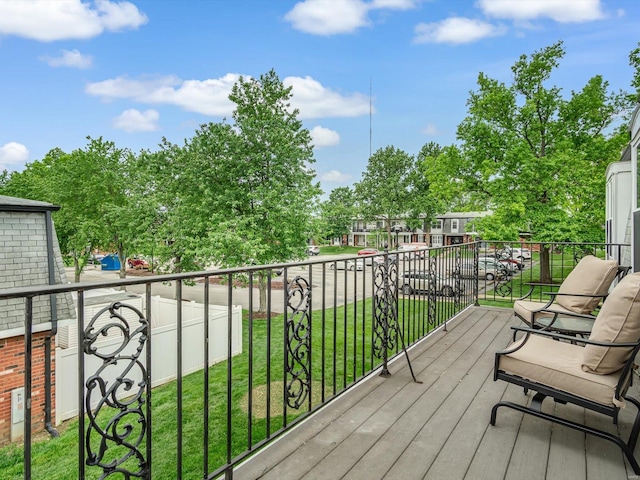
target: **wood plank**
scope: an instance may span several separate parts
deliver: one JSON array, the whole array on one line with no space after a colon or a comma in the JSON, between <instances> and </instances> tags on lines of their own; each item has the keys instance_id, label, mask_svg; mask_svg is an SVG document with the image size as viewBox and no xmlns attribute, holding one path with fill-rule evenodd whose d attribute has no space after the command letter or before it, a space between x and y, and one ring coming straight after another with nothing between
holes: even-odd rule
<instances>
[{"instance_id":1,"label":"wood plank","mask_svg":"<svg viewBox=\"0 0 640 480\"><path fill-rule=\"evenodd\" d=\"M405 359L401 355L392 365L392 371L398 368L398 373L387 379L376 376L364 383L368 388L370 380L375 383L375 388L369 388L366 395L357 400L357 408L351 409L353 402L349 401L345 407L341 397L320 411L317 415L323 414L321 421L308 426L306 421L304 428L295 429L282 440L264 450L236 470L233 477L238 479L269 478L279 479L298 478L332 451L351 433L392 398L398 396L400 390L410 384L415 385L410 379ZM417 372L424 368L449 350L451 343L455 343L469 331L465 326L479 321L485 314L469 310L451 325L448 332L440 331L424 340L424 344L411 350L412 363ZM449 366L450 360L444 359L442 363L444 369ZM429 351L430 355L420 356L422 351ZM349 391L344 398L352 399ZM359 390L363 387L359 386L354 390Z\"/></svg>"},{"instance_id":2,"label":"wood plank","mask_svg":"<svg viewBox=\"0 0 640 480\"><path fill-rule=\"evenodd\" d=\"M445 396L439 404L435 406L435 410L386 474L385 478L423 478L428 471L432 463L442 452L443 447L453 430L459 425L465 432L462 437L470 433L471 424L464 426L460 425L460 420L484 384L492 369L495 351L504 347L507 317L493 319L492 325L479 335L471 348L466 353L467 357L461 357L447 373L449 377L433 387L434 392L429 392L421 398L422 404L417 407L426 412L441 396ZM473 424L483 431L488 423L488 414L485 412L484 421ZM446 478L455 478L447 473Z\"/></svg>"},{"instance_id":3,"label":"wood plank","mask_svg":"<svg viewBox=\"0 0 640 480\"><path fill-rule=\"evenodd\" d=\"M403 378L406 383L405 387L387 403L376 411L369 420L355 430L339 447L334 450L314 468L311 474L314 478L338 478L346 475L355 463L372 449L376 442L380 441L386 431L401 418L403 423L400 428L403 432L402 436L392 436L389 448L396 447L399 441L410 441L412 431L420 427L421 422L416 422L416 415L406 412L413 408L417 398L423 397L425 391L438 382L451 381L453 386L458 382L450 374L452 366L457 358L466 354L473 357L467 353L477 340L477 335L473 329L464 331L463 335L455 341L451 334L447 334L438 345L442 350L441 354L433 360L430 354L426 362L420 354L413 363L419 379L424 382L421 386L411 382L405 367L402 372L398 372L398 382ZM489 313L480 319L472 328L486 332L495 319L495 314ZM376 465L368 464L367 471L379 471ZM384 455L395 459L396 454L388 453ZM418 414L417 418L423 417L427 414L423 411ZM432 397L429 401L436 404L440 403Z\"/></svg>"},{"instance_id":4,"label":"wood plank","mask_svg":"<svg viewBox=\"0 0 640 480\"><path fill-rule=\"evenodd\" d=\"M547 478L561 478L565 480L582 480L586 478L586 434L558 424L553 424L550 442L549 455L547 471ZM585 409L570 404L564 405L556 403L554 415L582 424L585 422ZM548 398L545 402L552 402Z\"/></svg>"},{"instance_id":5,"label":"wood plank","mask_svg":"<svg viewBox=\"0 0 640 480\"><path fill-rule=\"evenodd\" d=\"M464 478L473 479L504 479L515 447L518 431L524 415L512 409L501 408L498 413L497 420L495 426L488 425L466 473ZM500 400L521 404L525 404L528 400L522 389L505 382L491 382L495 385L504 385L503 395ZM494 405L488 405L490 415L490 408Z\"/></svg>"}]
</instances>

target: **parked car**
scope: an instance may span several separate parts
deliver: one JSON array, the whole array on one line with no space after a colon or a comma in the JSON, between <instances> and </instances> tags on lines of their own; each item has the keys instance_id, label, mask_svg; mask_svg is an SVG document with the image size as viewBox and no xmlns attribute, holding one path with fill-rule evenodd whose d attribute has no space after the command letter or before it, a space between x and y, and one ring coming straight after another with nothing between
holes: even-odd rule
<instances>
[{"instance_id":1,"label":"parked car","mask_svg":"<svg viewBox=\"0 0 640 480\"><path fill-rule=\"evenodd\" d=\"M506 259L499 259L492 257L479 257L478 261L487 265L490 268L485 268L485 270L492 269L499 269L501 265L506 271L507 275L514 275L515 271L519 269L516 264Z\"/></svg>"},{"instance_id":2,"label":"parked car","mask_svg":"<svg viewBox=\"0 0 640 480\"><path fill-rule=\"evenodd\" d=\"M491 281L497 278L505 278L508 276L507 269L499 262L494 259L489 259L493 262L478 262L478 277ZM472 261L462 262L459 269L457 269L450 274L453 276L460 276L460 278L474 278L474 264Z\"/></svg>"},{"instance_id":3,"label":"parked car","mask_svg":"<svg viewBox=\"0 0 640 480\"><path fill-rule=\"evenodd\" d=\"M343 270L356 271L354 270L362 271L365 267L365 263L363 259L358 259L354 260L350 259L351 260L343 260L334 262L329 264L330 269Z\"/></svg>"},{"instance_id":4,"label":"parked car","mask_svg":"<svg viewBox=\"0 0 640 480\"><path fill-rule=\"evenodd\" d=\"M416 292L424 292L429 290L430 285L435 284L435 290L437 294L449 297L453 297L455 293L464 294L464 284L459 282L459 286L457 289L455 278L448 278L441 275L427 272L414 271L410 271L399 276L398 288L406 295Z\"/></svg>"},{"instance_id":5,"label":"parked car","mask_svg":"<svg viewBox=\"0 0 640 480\"><path fill-rule=\"evenodd\" d=\"M318 255L320 251L318 246L316 245L308 245L307 248L307 255L312 256Z\"/></svg>"},{"instance_id":6,"label":"parked car","mask_svg":"<svg viewBox=\"0 0 640 480\"><path fill-rule=\"evenodd\" d=\"M134 257L127 259L127 264L130 269L148 269L150 268L149 263L145 260L141 258L137 257Z\"/></svg>"},{"instance_id":7,"label":"parked car","mask_svg":"<svg viewBox=\"0 0 640 480\"><path fill-rule=\"evenodd\" d=\"M359 250L357 253L357 255L361 256L362 255L372 255L376 254L381 253L380 251L374 248L366 248Z\"/></svg>"},{"instance_id":8,"label":"parked car","mask_svg":"<svg viewBox=\"0 0 640 480\"><path fill-rule=\"evenodd\" d=\"M496 257L501 263L506 264L510 264L515 268L519 270L525 269L525 265L524 261L523 261L509 257L505 258L502 258Z\"/></svg>"},{"instance_id":9,"label":"parked car","mask_svg":"<svg viewBox=\"0 0 640 480\"><path fill-rule=\"evenodd\" d=\"M531 259L531 251L527 248L513 248L507 245L504 249L497 253L499 253L501 258L511 258L516 259L522 261Z\"/></svg>"},{"instance_id":10,"label":"parked car","mask_svg":"<svg viewBox=\"0 0 640 480\"><path fill-rule=\"evenodd\" d=\"M403 252L402 258L405 260L411 260L415 258L419 258L420 259L424 258L427 252L426 248L429 246L425 243L421 243L416 242L412 243L407 243L403 244L398 247L398 251Z\"/></svg>"}]
</instances>

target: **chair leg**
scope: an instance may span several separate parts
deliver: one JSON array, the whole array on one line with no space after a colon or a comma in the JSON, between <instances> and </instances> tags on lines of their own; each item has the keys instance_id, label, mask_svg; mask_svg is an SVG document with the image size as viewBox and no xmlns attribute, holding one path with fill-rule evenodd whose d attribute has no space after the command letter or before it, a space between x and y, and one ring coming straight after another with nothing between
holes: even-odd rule
<instances>
[{"instance_id":1,"label":"chair leg","mask_svg":"<svg viewBox=\"0 0 640 480\"><path fill-rule=\"evenodd\" d=\"M627 443L631 452L635 451L635 448L640 430L640 402L634 398L630 397L625 397L625 401L626 400L634 404L637 410L637 412L631 432Z\"/></svg>"},{"instance_id":2,"label":"chair leg","mask_svg":"<svg viewBox=\"0 0 640 480\"><path fill-rule=\"evenodd\" d=\"M625 455L635 474L640 476L640 466L635 458L633 453L640 428L640 409L633 426L629 441L626 443L619 437L610 433L581 424L533 409L529 407L506 401L501 401L494 405L491 412L491 425L495 425L498 407L503 406L553 422L612 442L619 446ZM636 407L640 408L640 403L634 399L628 398Z\"/></svg>"}]
</instances>

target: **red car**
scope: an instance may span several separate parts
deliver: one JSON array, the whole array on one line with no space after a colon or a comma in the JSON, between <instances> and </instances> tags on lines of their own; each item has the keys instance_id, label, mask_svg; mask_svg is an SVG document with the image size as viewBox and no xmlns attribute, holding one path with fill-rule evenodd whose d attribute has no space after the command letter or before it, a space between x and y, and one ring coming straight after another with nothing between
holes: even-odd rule
<instances>
[{"instance_id":1,"label":"red car","mask_svg":"<svg viewBox=\"0 0 640 480\"><path fill-rule=\"evenodd\" d=\"M149 269L149 265L147 261L143 259L137 258L131 258L127 259L127 264L129 268L134 269Z\"/></svg>"},{"instance_id":2,"label":"red car","mask_svg":"<svg viewBox=\"0 0 640 480\"><path fill-rule=\"evenodd\" d=\"M369 255L381 253L380 251L374 248L365 248L360 250L357 253L357 255Z\"/></svg>"}]
</instances>

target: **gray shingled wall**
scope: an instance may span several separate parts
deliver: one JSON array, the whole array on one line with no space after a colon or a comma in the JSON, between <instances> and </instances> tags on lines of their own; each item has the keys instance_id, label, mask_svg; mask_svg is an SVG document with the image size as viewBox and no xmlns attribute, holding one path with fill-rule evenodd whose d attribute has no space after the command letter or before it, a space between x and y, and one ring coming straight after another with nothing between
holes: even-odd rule
<instances>
[{"instance_id":1,"label":"gray shingled wall","mask_svg":"<svg viewBox=\"0 0 640 480\"><path fill-rule=\"evenodd\" d=\"M22 212L0 211L0 288L40 285L49 285L47 254L46 217L44 212ZM0 331L24 327L24 299L16 300L0 300ZM48 295L34 298L34 325L51 321L50 299ZM75 318L73 302L70 294L59 294L57 298L58 320ZM64 266L58 242L54 232L54 249L56 276L56 283L67 283Z\"/></svg>"}]
</instances>

